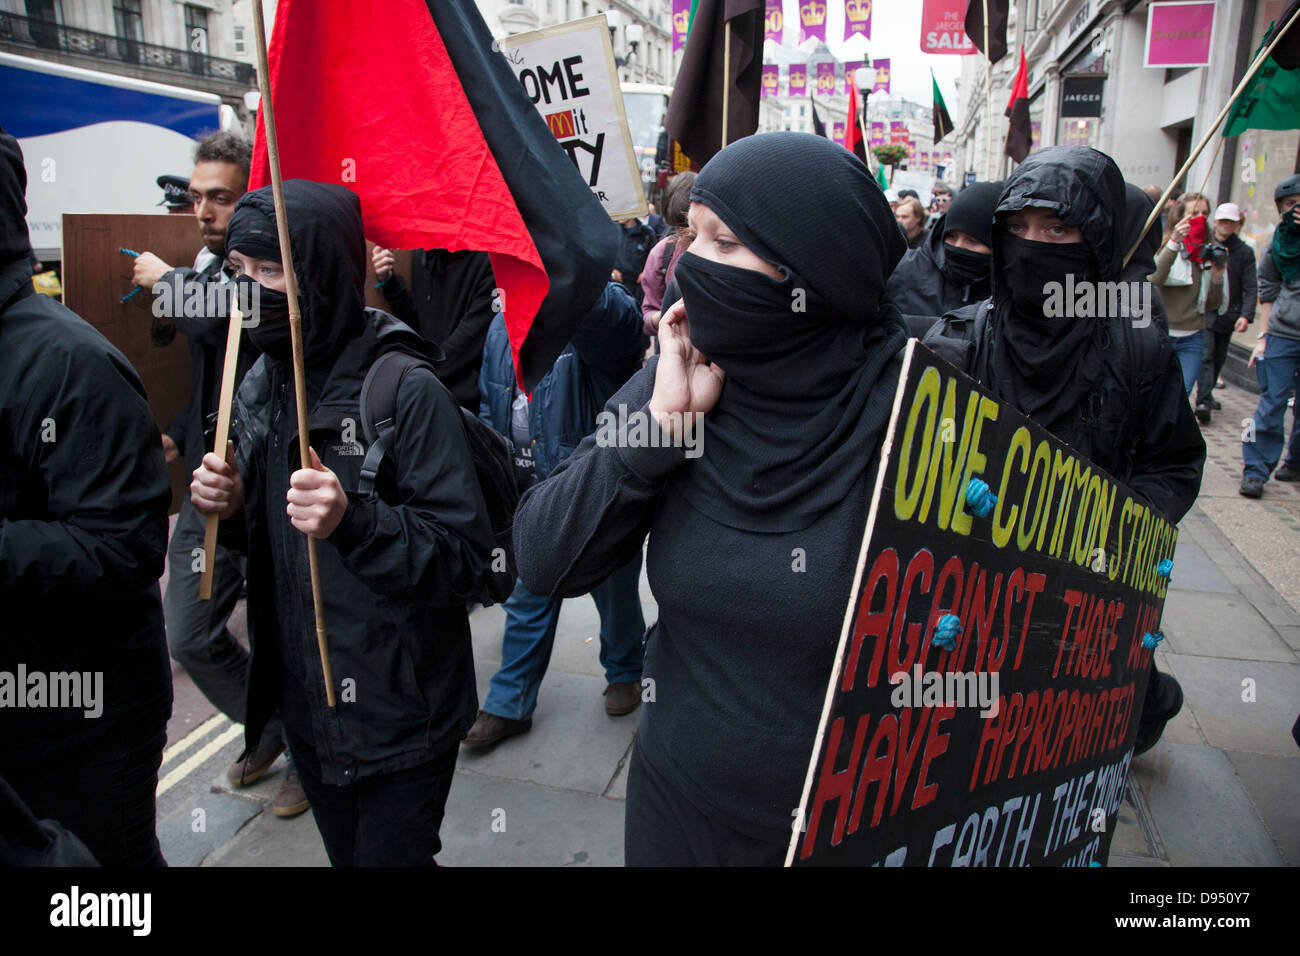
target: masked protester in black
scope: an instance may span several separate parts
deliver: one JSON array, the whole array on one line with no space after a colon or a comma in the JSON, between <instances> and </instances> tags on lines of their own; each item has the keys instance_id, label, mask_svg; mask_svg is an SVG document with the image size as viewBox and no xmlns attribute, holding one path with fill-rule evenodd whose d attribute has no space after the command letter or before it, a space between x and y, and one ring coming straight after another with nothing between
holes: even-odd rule
<instances>
[{"instance_id":1,"label":"masked protester in black","mask_svg":"<svg viewBox=\"0 0 1300 956\"><path fill-rule=\"evenodd\" d=\"M516 516L515 537L521 577L536 594L582 595L636 553L649 533L647 570L661 613L648 635L644 679L654 698L643 710L629 775L624 854L627 864L779 864L783 858L820 716L867 511L868 484L897 381L896 354L907 338L897 311L883 304L884 282L906 247L886 200L860 161L823 137L783 132L747 137L719 152L700 173L691 194L690 219L697 237L675 267L689 323L676 311L659 326L662 350L605 405L606 415L627 417L630 427L622 438L598 428L548 479L525 494ZM637 440L632 429L648 415L678 437L678 448ZM702 428L689 433L673 413L706 412Z\"/></svg>"},{"instance_id":2,"label":"masked protester in black","mask_svg":"<svg viewBox=\"0 0 1300 956\"><path fill-rule=\"evenodd\" d=\"M1206 450L1183 389L1181 371L1164 332L1145 309L1095 317L1049 316L1047 286L1072 274L1074 283L1118 281L1125 252L1126 190L1119 169L1107 155L1087 147L1052 147L1033 152L1005 183L994 226L992 299L947 314L923 337L924 342L1142 496L1171 521L1179 522L1197 499ZM1139 754L1153 746L1182 703L1182 692L1174 678L1158 673L1153 664L1135 748Z\"/></svg>"},{"instance_id":3,"label":"masked protester in black","mask_svg":"<svg viewBox=\"0 0 1300 956\"><path fill-rule=\"evenodd\" d=\"M1168 317L1157 287L1148 279L1156 270L1155 258L1162 241L1162 231L1158 218L1140 244L1121 275L1124 282L1145 282L1150 287L1151 305L1151 319L1162 330L1168 331ZM1155 204L1153 199L1139 187L1125 182L1125 209L1124 254L1136 242L1144 224Z\"/></svg>"},{"instance_id":4,"label":"masked protester in black","mask_svg":"<svg viewBox=\"0 0 1300 956\"><path fill-rule=\"evenodd\" d=\"M937 219L925 242L908 252L888 279L885 296L903 315L911 334L918 337L930 328L936 319L947 312L988 298L990 292L992 227L993 215L1003 188L1002 182L978 182L966 187L951 203L947 212Z\"/></svg>"},{"instance_id":5,"label":"masked protester in black","mask_svg":"<svg viewBox=\"0 0 1300 956\"><path fill-rule=\"evenodd\" d=\"M158 583L166 553L170 487L157 426L137 374L123 354L78 315L32 288L25 199L26 174L18 141L0 130L0 669L9 683L0 712L0 777L13 791L0 785L0 865L87 864L86 846L102 866L164 866L155 830L155 794L172 702L172 687ZM56 821L64 829L33 832L31 815L14 811L13 792L39 821ZM66 830L82 841L70 855Z\"/></svg>"},{"instance_id":6,"label":"masked protester in black","mask_svg":"<svg viewBox=\"0 0 1300 956\"><path fill-rule=\"evenodd\" d=\"M478 707L466 606L489 565L493 540L456 403L432 372L419 368L405 374L397 394L394 440L378 476L376 497L362 497L356 490L364 454L358 397L367 371L378 355L396 348L428 355L427 346L411 329L386 313L364 308L365 249L359 200L345 187L292 180L283 184L302 311L310 437L316 467L300 470L288 314L270 187L243 196L228 225L227 251L243 282L259 281L256 315L248 336L264 354L248 372L235 401L239 488L230 469L209 453L190 488L199 510L244 518L221 522L231 547L247 552L251 649L246 744L255 746L268 718L279 705L288 744L332 864L338 865L431 865L441 845L438 834L460 740L473 722ZM337 707L327 705L310 589L306 533L316 538Z\"/></svg>"}]
</instances>

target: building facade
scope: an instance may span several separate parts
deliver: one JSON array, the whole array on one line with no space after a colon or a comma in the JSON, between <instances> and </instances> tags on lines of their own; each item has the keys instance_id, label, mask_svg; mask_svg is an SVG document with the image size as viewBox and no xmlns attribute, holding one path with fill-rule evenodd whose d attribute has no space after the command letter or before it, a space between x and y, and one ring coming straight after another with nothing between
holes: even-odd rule
<instances>
[{"instance_id":1,"label":"building facade","mask_svg":"<svg viewBox=\"0 0 1300 956\"><path fill-rule=\"evenodd\" d=\"M1002 155L1007 121L1003 115L1023 42L1028 62L1031 121L1035 124L1035 145L1089 145L1113 156L1128 182L1166 187L1212 125L1244 74L1267 29L1284 7L1282 0L1217 0L1207 66L1170 69L1145 66L1150 0L1022 0L1008 36L1011 53L994 67L994 163L990 168L985 148L984 57L967 56L960 86L963 119L959 128L963 168L986 178L991 167L1000 177L1010 170L1011 161ZM1216 134L1180 180L1176 191L1204 191L1213 203L1234 201L1246 214L1245 234L1267 243L1277 219L1271 196L1277 183L1297 170L1298 131L1251 131L1228 139Z\"/></svg>"},{"instance_id":2,"label":"building facade","mask_svg":"<svg viewBox=\"0 0 1300 956\"><path fill-rule=\"evenodd\" d=\"M245 117L244 94L257 86L250 33L242 44L242 55L236 39L236 7L252 7L247 0L0 0L0 50L21 56L217 94L240 115Z\"/></svg>"},{"instance_id":3,"label":"building facade","mask_svg":"<svg viewBox=\"0 0 1300 956\"><path fill-rule=\"evenodd\" d=\"M475 0L493 36L502 37L604 13L609 20L614 51L623 82L671 86L681 57L672 52L671 19L671 0L608 0L602 3L595 0Z\"/></svg>"}]
</instances>

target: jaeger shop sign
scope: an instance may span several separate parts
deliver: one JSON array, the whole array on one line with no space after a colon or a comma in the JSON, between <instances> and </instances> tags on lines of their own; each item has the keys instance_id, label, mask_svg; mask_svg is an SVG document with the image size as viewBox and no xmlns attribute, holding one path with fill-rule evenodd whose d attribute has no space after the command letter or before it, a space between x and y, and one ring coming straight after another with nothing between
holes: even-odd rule
<instances>
[{"instance_id":1,"label":"jaeger shop sign","mask_svg":"<svg viewBox=\"0 0 1300 956\"><path fill-rule=\"evenodd\" d=\"M1100 117L1105 78L1083 77L1068 77L1063 79L1060 116L1064 118L1087 117Z\"/></svg>"}]
</instances>

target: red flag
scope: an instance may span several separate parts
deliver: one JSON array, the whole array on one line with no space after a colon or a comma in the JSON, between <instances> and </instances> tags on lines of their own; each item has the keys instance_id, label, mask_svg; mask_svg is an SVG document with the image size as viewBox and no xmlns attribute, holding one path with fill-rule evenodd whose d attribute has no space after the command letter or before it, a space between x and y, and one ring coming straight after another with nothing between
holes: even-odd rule
<instances>
[{"instance_id":1,"label":"red flag","mask_svg":"<svg viewBox=\"0 0 1300 956\"><path fill-rule=\"evenodd\" d=\"M487 48L492 39L472 5L412 2L386 4L384 17L376 18L366 5L339 0L280 0L269 50L270 83L276 111L280 160L284 177L342 183L360 196L367 237L386 247L487 251L491 259L520 386L528 390L545 374L608 276L618 233L529 100L503 57ZM263 133L259 125L249 188L269 182ZM560 235L568 247L556 250L560 209L569 220ZM575 237L592 236L591 250L574 243ZM462 84L460 75L475 75L473 90Z\"/></svg>"},{"instance_id":2,"label":"red flag","mask_svg":"<svg viewBox=\"0 0 1300 956\"><path fill-rule=\"evenodd\" d=\"M867 162L866 147L863 137L856 84L849 86L848 94L847 115L847 125L844 145L865 163Z\"/></svg>"},{"instance_id":3,"label":"red flag","mask_svg":"<svg viewBox=\"0 0 1300 956\"><path fill-rule=\"evenodd\" d=\"M1017 163L1022 162L1032 149L1032 127L1029 114L1027 72L1027 63L1023 46L1020 50L1020 63L1013 86L1012 93L1005 114L1011 120L1005 146L1005 154L1012 157Z\"/></svg>"}]
</instances>

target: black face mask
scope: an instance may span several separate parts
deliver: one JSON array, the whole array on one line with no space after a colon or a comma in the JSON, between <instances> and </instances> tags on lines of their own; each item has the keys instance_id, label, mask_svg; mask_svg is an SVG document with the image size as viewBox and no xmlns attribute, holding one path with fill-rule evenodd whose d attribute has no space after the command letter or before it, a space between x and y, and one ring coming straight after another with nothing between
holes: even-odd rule
<instances>
[{"instance_id":1,"label":"black face mask","mask_svg":"<svg viewBox=\"0 0 1300 956\"><path fill-rule=\"evenodd\" d=\"M737 380L773 384L783 362L821 334L824 313L810 300L814 294L808 289L802 297L792 276L778 280L757 271L721 264L687 252L680 257L674 271L689 318L692 344Z\"/></svg>"},{"instance_id":2,"label":"black face mask","mask_svg":"<svg viewBox=\"0 0 1300 956\"><path fill-rule=\"evenodd\" d=\"M1009 287L1016 311L1026 318L1042 320L1045 301L1050 293L1046 286L1052 283L1066 284L1066 275L1073 275L1075 284L1082 282L1097 282L1100 272L1096 260L1090 248L1084 242L1062 243L1033 241L1002 232L998 238L998 249L1002 275Z\"/></svg>"},{"instance_id":3,"label":"black face mask","mask_svg":"<svg viewBox=\"0 0 1300 956\"><path fill-rule=\"evenodd\" d=\"M952 282L959 285L971 285L982 282L986 284L989 282L991 270L991 253L980 253L948 244L944 244L944 256L943 273Z\"/></svg>"},{"instance_id":4,"label":"black face mask","mask_svg":"<svg viewBox=\"0 0 1300 956\"><path fill-rule=\"evenodd\" d=\"M292 360L291 334L289 320L288 298L286 294L257 284L249 276L240 275L234 280L242 285L238 293L240 303L254 303L253 315L246 318L245 329L250 340L257 349L272 359L287 363ZM255 319L256 325L250 324Z\"/></svg>"}]
</instances>

